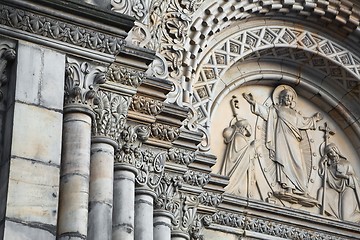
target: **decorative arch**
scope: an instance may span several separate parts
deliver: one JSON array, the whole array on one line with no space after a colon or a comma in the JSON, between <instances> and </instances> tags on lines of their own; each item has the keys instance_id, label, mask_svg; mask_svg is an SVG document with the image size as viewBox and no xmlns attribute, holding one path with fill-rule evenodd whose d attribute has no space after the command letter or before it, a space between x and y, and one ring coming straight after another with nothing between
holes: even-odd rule
<instances>
[{"instance_id":1,"label":"decorative arch","mask_svg":"<svg viewBox=\"0 0 360 240\"><path fill-rule=\"evenodd\" d=\"M191 105L195 116L188 122L191 127L196 126L204 132L207 139L209 135L209 129L212 109L218 95L226 89L232 82L225 76L230 69L238 67L241 73L240 64L249 61L255 61L258 66L258 72L264 79L269 78L266 74L265 63L274 62L283 67L292 68L291 72L300 66L318 76L318 81L305 81L309 88L315 89L314 94L322 94L323 100L328 102L334 108L338 108L349 125L353 124L354 129L358 129L358 122L360 114L356 107L360 100L360 58L351 51L329 37L322 36L312 29L270 20L266 26L244 24L239 32L237 28L230 28L219 34L217 42L199 62L191 90L193 94ZM294 81L304 79L304 71L298 71L298 76L287 81ZM208 149L208 145L204 142L204 149ZM286 79L286 74L281 74L282 78ZM232 81L237 80L232 77Z\"/></svg>"}]
</instances>

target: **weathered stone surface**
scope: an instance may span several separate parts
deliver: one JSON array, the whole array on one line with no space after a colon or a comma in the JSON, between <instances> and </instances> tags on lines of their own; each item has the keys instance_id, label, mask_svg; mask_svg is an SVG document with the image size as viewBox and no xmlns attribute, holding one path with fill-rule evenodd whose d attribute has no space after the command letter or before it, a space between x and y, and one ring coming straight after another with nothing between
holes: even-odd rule
<instances>
[{"instance_id":1,"label":"weathered stone surface","mask_svg":"<svg viewBox=\"0 0 360 240\"><path fill-rule=\"evenodd\" d=\"M45 227L37 224L32 225L25 223L19 223L10 221L6 221L5 227L4 240L48 240L55 239L55 235L46 229L43 228ZM55 231L55 226L54 229Z\"/></svg>"},{"instance_id":2,"label":"weathered stone surface","mask_svg":"<svg viewBox=\"0 0 360 240\"><path fill-rule=\"evenodd\" d=\"M58 166L44 164L35 160L24 159L13 157L11 160L11 164L9 180L8 205L7 204L6 214L7 218L16 219L20 221L41 223L56 226L57 222L57 215L59 183L59 173L60 171Z\"/></svg>"},{"instance_id":3,"label":"weathered stone surface","mask_svg":"<svg viewBox=\"0 0 360 240\"><path fill-rule=\"evenodd\" d=\"M34 45L24 42L20 42L18 48L18 69L17 74L16 100L27 103L41 106L52 109L62 110L63 104L63 96L65 69L65 56L63 54Z\"/></svg>"},{"instance_id":4,"label":"weathered stone surface","mask_svg":"<svg viewBox=\"0 0 360 240\"><path fill-rule=\"evenodd\" d=\"M12 150L11 154L19 157L41 161L45 163L58 165L60 164L61 146L62 122L62 114L51 110L21 103L16 103L14 113Z\"/></svg>"}]
</instances>

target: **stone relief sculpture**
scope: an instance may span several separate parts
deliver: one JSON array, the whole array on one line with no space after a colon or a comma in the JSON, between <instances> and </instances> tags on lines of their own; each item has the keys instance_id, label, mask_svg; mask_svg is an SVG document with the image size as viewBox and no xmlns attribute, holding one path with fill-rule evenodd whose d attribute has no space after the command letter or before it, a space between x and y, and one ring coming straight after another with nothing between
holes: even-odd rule
<instances>
[{"instance_id":1,"label":"stone relief sculpture","mask_svg":"<svg viewBox=\"0 0 360 240\"><path fill-rule=\"evenodd\" d=\"M247 94L243 93L243 97L251 104L251 111L262 118L267 122L266 127L266 146L269 151L270 160L273 160L276 166L276 179L282 188L286 190L286 194L296 194L306 196L308 195L307 188L307 173L303 170L307 168L299 144L302 140L301 130L316 129L316 122L322 120L322 116L319 112L310 117L304 117L295 110L297 95L294 89L289 86L284 85L280 85L273 91L273 103L270 107L259 104L255 101L251 93Z\"/></svg>"},{"instance_id":2,"label":"stone relief sculpture","mask_svg":"<svg viewBox=\"0 0 360 240\"><path fill-rule=\"evenodd\" d=\"M347 159L340 152L338 147L333 143L325 145L323 157L320 162L319 174L323 179L323 187L318 190L318 198L322 203L322 213L328 216L332 216L344 220L355 222L360 222L360 187L359 182L351 165Z\"/></svg>"},{"instance_id":3,"label":"stone relief sculpture","mask_svg":"<svg viewBox=\"0 0 360 240\"><path fill-rule=\"evenodd\" d=\"M260 191L258 181L262 178L257 176L257 173L261 172L258 163L257 165L255 146L255 140L251 141L250 137L252 136L252 129L250 124L247 119L240 118L235 109L239 109L237 97L233 96L230 102L233 114L233 118L230 122L230 126L224 129L223 133L224 141L226 145L226 148L222 165L219 173L230 177L229 183L225 190L228 192L237 195L249 197L256 195L263 199L263 192ZM267 184L261 184L264 186Z\"/></svg>"}]
</instances>

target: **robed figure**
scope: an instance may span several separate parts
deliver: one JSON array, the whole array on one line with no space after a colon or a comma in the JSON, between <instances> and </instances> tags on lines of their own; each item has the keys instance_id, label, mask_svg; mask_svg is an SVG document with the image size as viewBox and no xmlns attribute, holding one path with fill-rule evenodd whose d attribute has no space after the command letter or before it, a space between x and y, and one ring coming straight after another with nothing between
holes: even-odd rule
<instances>
[{"instance_id":1,"label":"robed figure","mask_svg":"<svg viewBox=\"0 0 360 240\"><path fill-rule=\"evenodd\" d=\"M290 87L285 85L281 85L274 90L273 97L273 105L267 106L257 103L251 94L243 94L243 97L250 103L252 112L259 116L267 122L266 127L266 146L269 151L269 155L276 165L276 179L282 188L286 189L287 193L291 194L293 193L303 195L307 194L307 186L308 178L305 161L301 152L300 143L303 139L299 130L316 129L316 122L322 119L321 113L317 113L311 117L304 117L295 110L296 100L297 96L295 90Z\"/></svg>"},{"instance_id":2,"label":"robed figure","mask_svg":"<svg viewBox=\"0 0 360 240\"><path fill-rule=\"evenodd\" d=\"M338 148L335 144L331 143L326 146L324 150L324 157L320 162L319 174L324 178L325 176L324 186L319 191L318 198L325 198L323 202L324 213L329 216L332 216L344 220L355 222L360 222L360 212L359 208L360 204L360 188L358 180L352 167L348 160L341 154Z\"/></svg>"}]
</instances>

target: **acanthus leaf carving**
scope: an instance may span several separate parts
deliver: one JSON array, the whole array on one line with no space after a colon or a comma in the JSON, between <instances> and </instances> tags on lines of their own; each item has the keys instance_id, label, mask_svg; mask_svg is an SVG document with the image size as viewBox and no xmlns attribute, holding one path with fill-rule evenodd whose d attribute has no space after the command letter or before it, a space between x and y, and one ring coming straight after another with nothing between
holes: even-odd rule
<instances>
[{"instance_id":1,"label":"acanthus leaf carving","mask_svg":"<svg viewBox=\"0 0 360 240\"><path fill-rule=\"evenodd\" d=\"M172 222L173 224L173 230L182 232L187 233L189 232L194 221L196 217L197 209L197 208L199 204L199 200L197 196L189 195L184 193L180 193L175 200L175 201L179 203L180 207L174 213L174 218Z\"/></svg>"},{"instance_id":2,"label":"acanthus leaf carving","mask_svg":"<svg viewBox=\"0 0 360 240\"><path fill-rule=\"evenodd\" d=\"M93 66L87 62L80 62L74 59L67 58L65 73L65 104L84 104L89 106L93 106L93 101L96 95L99 84L103 84L105 81L105 76L106 68L99 66Z\"/></svg>"},{"instance_id":3,"label":"acanthus leaf carving","mask_svg":"<svg viewBox=\"0 0 360 240\"><path fill-rule=\"evenodd\" d=\"M153 123L151 126L151 136L160 140L172 142L176 140L179 137L180 133L180 129L175 127L158 123Z\"/></svg>"},{"instance_id":4,"label":"acanthus leaf carving","mask_svg":"<svg viewBox=\"0 0 360 240\"><path fill-rule=\"evenodd\" d=\"M133 98L130 108L131 110L149 115L154 116L155 116L162 112L164 108L164 104L161 101L146 97L137 95L136 94Z\"/></svg>"},{"instance_id":5,"label":"acanthus leaf carving","mask_svg":"<svg viewBox=\"0 0 360 240\"><path fill-rule=\"evenodd\" d=\"M135 166L138 170L138 173L136 177L136 183L141 186L146 186L150 188L150 189L154 189L159 185L162 178L164 174L165 161L166 157L166 153L160 153L156 154L152 151L150 150L146 150L142 152L141 160L137 162Z\"/></svg>"},{"instance_id":6,"label":"acanthus leaf carving","mask_svg":"<svg viewBox=\"0 0 360 240\"><path fill-rule=\"evenodd\" d=\"M100 90L99 89L94 100L94 104L93 109L95 113L95 120L93 123L93 136L105 136L110 138L116 141L119 139L121 131L123 130L125 126L128 109L130 102L130 97L123 96L113 93Z\"/></svg>"},{"instance_id":7,"label":"acanthus leaf carving","mask_svg":"<svg viewBox=\"0 0 360 240\"><path fill-rule=\"evenodd\" d=\"M112 64L109 68L107 74L107 80L111 82L114 82L129 86L136 88L139 87L146 77L146 75L144 72L137 70L128 68L114 64Z\"/></svg>"}]
</instances>

